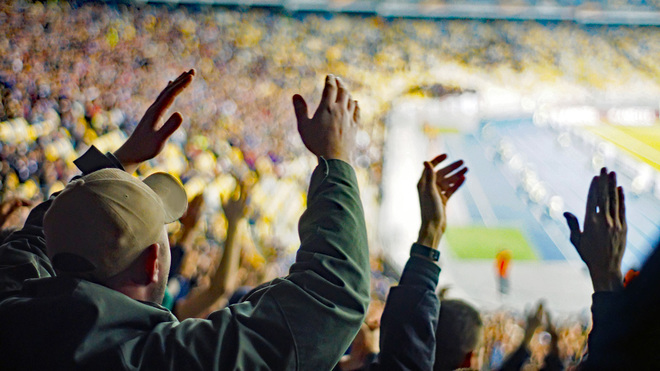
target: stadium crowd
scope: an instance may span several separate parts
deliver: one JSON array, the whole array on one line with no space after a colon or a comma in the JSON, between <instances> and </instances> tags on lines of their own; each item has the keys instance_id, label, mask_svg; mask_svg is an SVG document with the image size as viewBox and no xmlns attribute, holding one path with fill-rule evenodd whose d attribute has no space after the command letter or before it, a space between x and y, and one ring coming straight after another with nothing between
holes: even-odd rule
<instances>
[{"instance_id":1,"label":"stadium crowd","mask_svg":"<svg viewBox=\"0 0 660 371\"><path fill-rule=\"evenodd\" d=\"M316 173L319 144L310 139L323 134L299 129L305 119L299 98L291 110L290 95L299 92L311 102L327 99L328 83L319 89L320 76L333 72L343 77L335 82L336 91L352 90L345 110L356 113L355 156L352 162L360 186L366 224L363 251L373 227L385 131L383 116L394 98L433 79L431 73L450 61L477 75L485 73L506 76L507 69L553 81L561 76L596 87L640 77L658 82L658 67L653 59L660 51L660 39L655 28L582 29L576 25L463 21L405 21L313 15L291 17L269 12L88 4L76 8L66 3L7 2L0 5L0 29L7 36L0 41L0 86L2 93L0 144L3 240L17 241L25 237L20 230L34 207L55 193L71 188L66 186L82 169L85 178L96 173L75 159L93 148L112 153L99 162L109 161L143 178L164 171L181 180L189 202L187 212L174 213L179 221L166 226L173 255L163 302L182 322L186 318L216 318L215 327L227 326L215 311L233 303L253 303L254 307L231 314L254 319L259 333L260 307L268 298L261 284L270 281L275 292L295 260L288 282L295 282L295 273L306 272L303 249L299 253L298 225L297 217L314 205L308 174ZM366 251L353 252L362 279L369 264L371 285L348 279L352 297L341 290L317 300L345 300L330 321L345 329L335 347L295 364L305 370L338 358L360 329L350 351L337 367L344 369L428 369L443 356L436 354L436 325L442 322L442 308L434 293L439 270L423 255L436 248L442 232L425 242L420 235L421 252L413 255L402 277L394 275L377 253L364 262ZM581 363L591 325L577 320L556 324L540 306L526 316L505 312L477 314L478 334L456 365L484 369L531 369L556 367L545 355L556 354L562 369ZM142 117L147 108L169 77L190 66L196 67L170 83L161 97L172 97L165 104L160 100L160 116L185 87L175 106L177 112L162 128L172 128L156 152L127 165L125 151L145 143L136 139L146 122ZM467 170L458 162L436 171L444 157L429 162L420 186L421 207L435 205L422 220L440 222L449 196L461 186ZM592 369L603 369L604 350L639 329L634 325L609 331L621 337L603 341L602 329L594 337ZM398 294L406 301L410 285L428 306L397 305L389 290L400 278ZM10 299L23 285L4 278L0 300ZM83 367L105 359L109 368L116 364L103 354L78 360ZM0 330L0 349L9 349L10 325ZM0 264L6 271L14 258L3 245ZM247 351L235 365L258 368ZM132 356L130 364L155 367L152 359ZM48 264L33 278L50 276L59 267ZM420 308L427 310L410 330L401 318L417 318ZM268 363L277 357L262 356L266 366L289 368L293 363ZM623 304L600 316L611 318L632 304ZM569 220L576 247L580 246L575 218ZM29 264L43 264L45 252ZM226 332L243 336L239 326ZM160 300L129 295L152 303ZM601 174L595 182L602 182L610 176ZM403 338L415 346L402 347ZM621 359L637 354L621 352ZM303 140L297 139L295 121ZM325 159L339 158L324 152ZM69 354L64 343L61 355ZM233 355L223 354L226 363ZM304 355L311 349L297 349Z\"/></svg>"}]
</instances>

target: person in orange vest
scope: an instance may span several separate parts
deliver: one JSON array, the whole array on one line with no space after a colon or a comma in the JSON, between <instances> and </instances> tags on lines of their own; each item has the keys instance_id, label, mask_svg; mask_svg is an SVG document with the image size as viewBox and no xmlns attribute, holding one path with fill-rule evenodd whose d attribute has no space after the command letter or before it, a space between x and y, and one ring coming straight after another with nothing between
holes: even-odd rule
<instances>
[{"instance_id":1,"label":"person in orange vest","mask_svg":"<svg viewBox=\"0 0 660 371\"><path fill-rule=\"evenodd\" d=\"M501 295L508 295L510 288L508 279L512 256L512 251L505 249L498 251L496 258L496 262L495 266L497 274L498 286L498 290Z\"/></svg>"}]
</instances>

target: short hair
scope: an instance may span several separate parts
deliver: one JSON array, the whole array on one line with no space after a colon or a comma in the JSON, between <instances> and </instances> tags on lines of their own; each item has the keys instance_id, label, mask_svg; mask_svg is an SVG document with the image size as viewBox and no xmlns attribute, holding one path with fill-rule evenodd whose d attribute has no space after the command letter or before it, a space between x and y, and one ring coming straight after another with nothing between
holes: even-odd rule
<instances>
[{"instance_id":1,"label":"short hair","mask_svg":"<svg viewBox=\"0 0 660 371\"><path fill-rule=\"evenodd\" d=\"M436 330L436 355L434 367L434 371L445 370L453 370L460 367L467 354L474 350L478 344L483 324L479 312L473 307L467 303L460 300L452 299L441 301L438 323Z\"/></svg>"}]
</instances>

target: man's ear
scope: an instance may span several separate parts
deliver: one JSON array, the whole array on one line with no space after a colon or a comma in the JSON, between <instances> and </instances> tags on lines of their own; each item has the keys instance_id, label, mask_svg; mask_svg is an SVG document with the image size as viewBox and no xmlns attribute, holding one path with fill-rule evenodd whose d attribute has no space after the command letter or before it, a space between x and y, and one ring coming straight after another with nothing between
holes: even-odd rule
<instances>
[{"instance_id":1,"label":"man's ear","mask_svg":"<svg viewBox=\"0 0 660 371\"><path fill-rule=\"evenodd\" d=\"M158 262L159 254L159 244L155 243L147 247L143 253L144 255L144 268L145 278L146 282L143 282L147 285L157 281L160 267Z\"/></svg>"}]
</instances>

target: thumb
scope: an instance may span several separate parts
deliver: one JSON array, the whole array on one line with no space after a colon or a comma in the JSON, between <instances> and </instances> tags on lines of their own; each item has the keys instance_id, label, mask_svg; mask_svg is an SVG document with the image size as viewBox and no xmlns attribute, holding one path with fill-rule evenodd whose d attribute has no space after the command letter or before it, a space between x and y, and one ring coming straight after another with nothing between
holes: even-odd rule
<instances>
[{"instance_id":1,"label":"thumb","mask_svg":"<svg viewBox=\"0 0 660 371\"><path fill-rule=\"evenodd\" d=\"M424 175L426 179L428 185L434 186L436 182L436 174L434 170L433 165L429 162L428 161L424 163Z\"/></svg>"},{"instance_id":2,"label":"thumb","mask_svg":"<svg viewBox=\"0 0 660 371\"><path fill-rule=\"evenodd\" d=\"M158 132L163 140L164 141L168 139L180 126L182 124L183 118L179 112L175 112L175 113L171 115L169 119L166 121Z\"/></svg>"},{"instance_id":3,"label":"thumb","mask_svg":"<svg viewBox=\"0 0 660 371\"><path fill-rule=\"evenodd\" d=\"M309 119L308 114L308 110L307 105L303 97L296 93L293 97L293 102L295 114L299 125Z\"/></svg>"},{"instance_id":4,"label":"thumb","mask_svg":"<svg viewBox=\"0 0 660 371\"><path fill-rule=\"evenodd\" d=\"M574 214L566 212L563 214L566 219L570 232L570 240L573 245L578 249L581 234L578 220Z\"/></svg>"},{"instance_id":5,"label":"thumb","mask_svg":"<svg viewBox=\"0 0 660 371\"><path fill-rule=\"evenodd\" d=\"M425 189L427 185L431 181L432 177L433 169L430 163L425 161L423 164L424 169L420 179L418 183L418 189L421 190Z\"/></svg>"}]
</instances>

